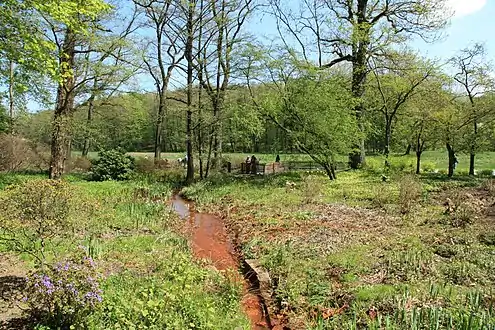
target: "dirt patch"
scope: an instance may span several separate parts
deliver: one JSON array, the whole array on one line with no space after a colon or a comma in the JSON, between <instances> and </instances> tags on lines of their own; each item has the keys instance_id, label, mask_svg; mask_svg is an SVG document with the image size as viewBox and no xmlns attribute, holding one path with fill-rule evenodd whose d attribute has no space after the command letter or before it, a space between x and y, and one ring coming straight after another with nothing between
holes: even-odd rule
<instances>
[{"instance_id":1,"label":"dirt patch","mask_svg":"<svg viewBox=\"0 0 495 330\"><path fill-rule=\"evenodd\" d=\"M25 282L26 269L21 261L10 254L0 253L0 329L25 329L28 323L22 318L22 311L18 306L18 302L22 297L22 292Z\"/></svg>"}]
</instances>

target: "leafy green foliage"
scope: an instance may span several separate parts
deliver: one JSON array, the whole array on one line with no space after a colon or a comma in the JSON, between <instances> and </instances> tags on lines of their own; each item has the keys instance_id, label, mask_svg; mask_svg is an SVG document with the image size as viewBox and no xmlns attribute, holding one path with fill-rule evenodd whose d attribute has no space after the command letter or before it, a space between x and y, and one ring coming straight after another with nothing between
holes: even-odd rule
<instances>
[{"instance_id":1,"label":"leafy green foliage","mask_svg":"<svg viewBox=\"0 0 495 330\"><path fill-rule=\"evenodd\" d=\"M129 180L135 168L135 161L133 157L127 155L122 151L113 149L113 150L103 151L99 153L99 158L92 160L92 168L93 179L97 181L116 180L118 181L123 180Z\"/></svg>"},{"instance_id":2,"label":"leafy green foliage","mask_svg":"<svg viewBox=\"0 0 495 330\"><path fill-rule=\"evenodd\" d=\"M0 104L0 134L7 132L9 128L9 118L6 112L4 107Z\"/></svg>"},{"instance_id":3,"label":"leafy green foliage","mask_svg":"<svg viewBox=\"0 0 495 330\"><path fill-rule=\"evenodd\" d=\"M67 182L52 180L32 180L11 186L0 197L0 208L3 212L0 216L1 226L0 242L7 245L12 250L29 253L34 256L39 263L44 264L48 253L54 250L47 251L48 240L61 236L68 235L72 227L71 218L75 209L74 204L74 191Z\"/></svg>"}]
</instances>

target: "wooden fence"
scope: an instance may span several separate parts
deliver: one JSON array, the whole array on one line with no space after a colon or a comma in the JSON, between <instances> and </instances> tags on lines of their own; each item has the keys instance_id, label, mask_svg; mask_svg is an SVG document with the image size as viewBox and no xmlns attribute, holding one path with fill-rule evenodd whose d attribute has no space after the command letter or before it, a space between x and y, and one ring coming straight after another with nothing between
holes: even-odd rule
<instances>
[{"instance_id":1,"label":"wooden fence","mask_svg":"<svg viewBox=\"0 0 495 330\"><path fill-rule=\"evenodd\" d=\"M311 161L287 161L289 162L261 164L256 164L256 170L254 173L253 169L252 164L240 163L240 172L243 174L273 174L288 171L322 171L325 169L321 165L315 162ZM347 169L347 164L343 162L338 162L340 163L336 163L337 170L342 170Z\"/></svg>"}]
</instances>

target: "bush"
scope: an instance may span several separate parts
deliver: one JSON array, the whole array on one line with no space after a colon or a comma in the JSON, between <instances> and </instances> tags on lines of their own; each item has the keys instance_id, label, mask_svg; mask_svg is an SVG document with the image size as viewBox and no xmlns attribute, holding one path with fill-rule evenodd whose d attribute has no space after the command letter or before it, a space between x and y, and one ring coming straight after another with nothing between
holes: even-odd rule
<instances>
[{"instance_id":1,"label":"bush","mask_svg":"<svg viewBox=\"0 0 495 330\"><path fill-rule=\"evenodd\" d=\"M79 156L75 158L74 158L71 163L71 171L75 171L85 173L89 172L91 170L92 164L90 160L86 157Z\"/></svg>"},{"instance_id":2,"label":"bush","mask_svg":"<svg viewBox=\"0 0 495 330\"><path fill-rule=\"evenodd\" d=\"M164 170L170 168L170 165L167 159L161 159L156 162L152 158L146 157L140 157L136 159L135 164L136 172L145 174L154 172L156 170Z\"/></svg>"},{"instance_id":3,"label":"bush","mask_svg":"<svg viewBox=\"0 0 495 330\"><path fill-rule=\"evenodd\" d=\"M390 168L392 171L399 172L411 172L415 169L414 166L413 162L411 158L403 157L391 157L389 161L390 161Z\"/></svg>"},{"instance_id":4,"label":"bush","mask_svg":"<svg viewBox=\"0 0 495 330\"><path fill-rule=\"evenodd\" d=\"M495 179L488 179L482 183L482 189L488 192L490 196L495 196Z\"/></svg>"},{"instance_id":5,"label":"bush","mask_svg":"<svg viewBox=\"0 0 495 330\"><path fill-rule=\"evenodd\" d=\"M71 214L74 209L74 202L73 189L67 182L52 180L31 180L18 185L8 187L6 193L0 200L0 234L0 242L8 246L11 250L30 253L43 265L46 258L46 247L49 240L54 237L68 233L71 226Z\"/></svg>"},{"instance_id":6,"label":"bush","mask_svg":"<svg viewBox=\"0 0 495 330\"><path fill-rule=\"evenodd\" d=\"M481 233L478 237L479 241L483 244L489 246L495 246L495 232L489 232L485 233Z\"/></svg>"},{"instance_id":7,"label":"bush","mask_svg":"<svg viewBox=\"0 0 495 330\"><path fill-rule=\"evenodd\" d=\"M136 159L135 163L136 167L136 172L141 173L149 173L153 172L155 168L154 161L153 159L146 157L140 157Z\"/></svg>"},{"instance_id":8,"label":"bush","mask_svg":"<svg viewBox=\"0 0 495 330\"><path fill-rule=\"evenodd\" d=\"M100 278L93 260L89 257L78 256L68 260L46 267L44 271L34 272L27 277L27 283L24 296L22 300L27 306L27 313L42 325L54 329L65 329L84 328L86 318L96 310L102 301L102 291L99 284Z\"/></svg>"},{"instance_id":9,"label":"bush","mask_svg":"<svg viewBox=\"0 0 495 330\"><path fill-rule=\"evenodd\" d=\"M2 134L0 137L0 171L10 172L13 171L18 171L24 169L26 169L29 164L30 159L34 157L34 155L29 145L28 141L24 139L17 136Z\"/></svg>"},{"instance_id":10,"label":"bush","mask_svg":"<svg viewBox=\"0 0 495 330\"><path fill-rule=\"evenodd\" d=\"M366 169L371 172L376 173L383 173L384 161L381 157L379 158L368 158L366 159L365 168Z\"/></svg>"},{"instance_id":11,"label":"bush","mask_svg":"<svg viewBox=\"0 0 495 330\"><path fill-rule=\"evenodd\" d=\"M491 178L495 175L494 174L493 170L489 169L484 169L480 171L479 170L479 175L480 177L484 177L487 178L485 177Z\"/></svg>"},{"instance_id":12,"label":"bush","mask_svg":"<svg viewBox=\"0 0 495 330\"><path fill-rule=\"evenodd\" d=\"M388 183L383 182L372 186L372 199L371 197L372 206L376 208L386 209L387 205L394 204L395 200L395 197L391 188Z\"/></svg>"},{"instance_id":13,"label":"bush","mask_svg":"<svg viewBox=\"0 0 495 330\"><path fill-rule=\"evenodd\" d=\"M95 181L118 180L129 180L134 171L135 167L135 161L133 157L127 155L123 152L118 150L109 150L107 151L103 151L99 153L99 158L92 161L92 168L93 178Z\"/></svg>"},{"instance_id":14,"label":"bush","mask_svg":"<svg viewBox=\"0 0 495 330\"><path fill-rule=\"evenodd\" d=\"M426 162L426 161L421 163L422 170L427 173L433 173L436 169L436 164L432 162Z\"/></svg>"},{"instance_id":15,"label":"bush","mask_svg":"<svg viewBox=\"0 0 495 330\"><path fill-rule=\"evenodd\" d=\"M406 175L401 178L399 182L399 202L400 210L402 214L406 214L410 212L417 204L420 201L422 193L422 188L421 184L414 175Z\"/></svg>"},{"instance_id":16,"label":"bush","mask_svg":"<svg viewBox=\"0 0 495 330\"><path fill-rule=\"evenodd\" d=\"M4 134L0 134L0 171L11 172L31 169L42 170L47 170L49 162L49 153L46 147L40 144L38 145L34 144L27 140L18 136Z\"/></svg>"},{"instance_id":17,"label":"bush","mask_svg":"<svg viewBox=\"0 0 495 330\"><path fill-rule=\"evenodd\" d=\"M323 184L322 179L315 175L308 175L304 177L302 184L302 189L303 199L304 203L309 204L317 202L321 196L323 192L324 185Z\"/></svg>"},{"instance_id":18,"label":"bush","mask_svg":"<svg viewBox=\"0 0 495 330\"><path fill-rule=\"evenodd\" d=\"M454 192L446 201L444 205L446 208L444 213L448 216L449 224L455 227L463 227L463 228L472 223L482 214L484 207L484 203L480 200L468 193Z\"/></svg>"}]
</instances>

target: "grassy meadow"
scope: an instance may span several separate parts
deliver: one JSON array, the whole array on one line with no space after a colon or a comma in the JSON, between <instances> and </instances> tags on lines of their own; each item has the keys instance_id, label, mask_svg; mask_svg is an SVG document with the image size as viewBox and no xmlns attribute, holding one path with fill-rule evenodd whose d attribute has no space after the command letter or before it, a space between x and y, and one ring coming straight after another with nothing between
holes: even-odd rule
<instances>
[{"instance_id":1,"label":"grassy meadow","mask_svg":"<svg viewBox=\"0 0 495 330\"><path fill-rule=\"evenodd\" d=\"M446 151L439 150L433 151L425 151L422 156L422 168L428 171L438 170L446 172L448 167L448 159ZM476 169L480 171L483 170L495 170L495 152L484 152L476 155ZM413 151L411 154L406 156L398 154L391 155L391 163L404 164L405 167L415 168L416 162L416 158ZM459 162L456 170L462 174L469 172L469 154L457 154ZM237 164L245 161L246 157L252 155L252 153L227 153L223 156L233 163ZM280 154L281 161L310 161L309 156L295 153L296 154ZM374 167L383 167L384 157L380 155L372 155L367 157L367 161ZM275 161L277 154L255 154L261 163L269 163ZM182 152L178 153L162 153L162 158L171 161L175 161L179 158L184 157L185 153ZM154 154L151 152L130 152L129 155L138 158L142 158L146 157L153 160ZM96 158L99 154L96 152L90 152L88 158ZM342 156L338 160L344 162L346 161L346 157ZM79 156L81 152L73 152L73 156Z\"/></svg>"},{"instance_id":2,"label":"grassy meadow","mask_svg":"<svg viewBox=\"0 0 495 330\"><path fill-rule=\"evenodd\" d=\"M340 173L338 181L330 182L325 176L293 173L261 178L219 178L182 189L185 196L195 201L200 209L220 215L225 218L236 244L246 258L258 259L270 274L273 287L272 303L282 316L287 318L291 329L490 329L495 326L494 304L495 300L495 214L491 213L495 199L495 181L467 177L450 180L440 174L428 174L419 178L401 173L393 174L387 182L383 182L380 175L373 172L351 171ZM449 209L443 204L450 200Z\"/></svg>"},{"instance_id":3,"label":"grassy meadow","mask_svg":"<svg viewBox=\"0 0 495 330\"><path fill-rule=\"evenodd\" d=\"M208 266L208 261L194 260L186 235L182 233L179 221L167 204L174 187L167 182L148 182L136 179L128 182L90 182L69 174L66 178L76 202L76 210L70 216L72 227L47 243L47 262L62 259L81 247L93 258L104 278L102 284L103 296L102 305L87 321L87 328L95 329L249 329L249 323L242 313L240 303L242 292L241 284L234 282ZM7 241L6 232L2 231L0 235L0 260L10 260L10 269L15 269L15 274L25 274L34 268L34 261L31 255L18 250ZM21 309L13 307L8 313L1 314L8 303L15 305L21 301L22 287L18 291L0 299L0 328L20 325ZM0 199L5 198L7 185L42 179L43 175L0 175ZM10 275L0 272L0 278L6 281ZM32 329L35 325L28 323L25 329ZM0 221L4 221L7 215L1 213ZM7 302L11 297L17 300Z\"/></svg>"},{"instance_id":4,"label":"grassy meadow","mask_svg":"<svg viewBox=\"0 0 495 330\"><path fill-rule=\"evenodd\" d=\"M462 156L454 179L446 177L443 165L446 156L440 152L426 152L423 158L423 175L413 175L415 156L392 156L390 169L384 173L382 156L370 156L365 170L338 172L336 181L331 181L321 172L288 172L275 175L260 176L214 173L209 178L186 187L182 186L183 168L157 169L144 173L135 173L126 181L93 182L86 173L69 174L64 177L65 192L49 203L42 202L46 175L13 173L0 175L0 292L0 329L24 321L27 329L33 328L37 320L24 318L22 278L39 264L29 249L41 247L39 240L32 241L33 230L21 224L18 230L7 230L20 206L40 204L44 211L67 209L68 225L42 243L47 263L57 262L81 249L95 261L102 276L102 303L83 321L87 329L250 329L251 325L242 308L243 286L213 267L211 261L195 259L188 231L168 203L175 190L194 203L197 211L220 216L224 221L232 243L243 259L256 259L269 274L271 286L270 298L265 302L276 319L288 329L493 329L495 325L495 182L490 172L495 165L492 152L478 156L479 176L467 177L467 158ZM300 155L281 155L282 161L305 159ZM276 155L259 155L261 161L271 161ZM226 157L242 161L245 155L233 154ZM5 286L11 279L17 279L18 287ZM165 154L171 161L182 154Z\"/></svg>"}]
</instances>

